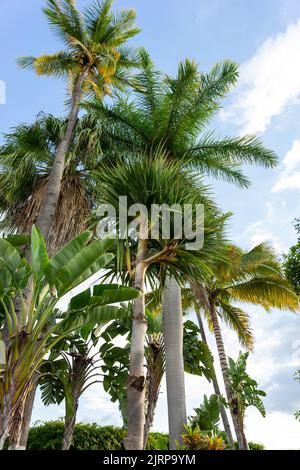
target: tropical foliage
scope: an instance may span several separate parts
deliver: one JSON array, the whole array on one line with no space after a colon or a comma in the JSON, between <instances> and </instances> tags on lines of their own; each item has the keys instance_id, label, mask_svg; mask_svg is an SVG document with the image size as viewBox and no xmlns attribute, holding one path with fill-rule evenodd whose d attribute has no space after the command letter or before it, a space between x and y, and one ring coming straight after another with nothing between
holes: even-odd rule
<instances>
[{"instance_id":1,"label":"tropical foliage","mask_svg":"<svg viewBox=\"0 0 300 470\"><path fill-rule=\"evenodd\" d=\"M44 12L49 25L63 43L64 49L53 54L19 58L19 65L41 75L66 79L68 117L56 117L41 111L33 123L18 125L4 136L0 149L0 340L0 448L25 449L36 388L40 387L44 405L65 405L64 420L35 425L29 432L28 449L140 450L145 449L220 450L262 448L247 442L245 427L246 410L253 405L265 417L266 411L262 398L266 395L247 371L247 361L254 348L255 333L247 305L258 306L268 312L274 308L296 312L299 307L299 241L284 258L283 266L268 241L246 250L235 245L225 232L231 217L216 204L210 181L213 177L246 188L251 184L243 167L251 164L273 169L278 157L255 136L220 136L211 130L211 122L238 79L238 66L229 60L217 64L206 74L195 61L187 59L180 62L174 77L158 71L145 48L130 49L126 42L139 32L135 10L112 11L112 0L94 0L80 12L74 0L45 0ZM88 388L98 384L118 406L123 420L123 429L76 423L80 399ZM213 386L214 394L203 396L203 401L187 421L184 372L206 379ZM166 381L169 425L169 434L151 433L164 377ZM227 356L223 333L224 325L232 330L239 345L246 350L236 360ZM219 375L210 346L210 332L214 337L221 370ZM187 207L188 221L178 217L179 210ZM203 395L199 380L199 403Z\"/></svg>"}]
</instances>

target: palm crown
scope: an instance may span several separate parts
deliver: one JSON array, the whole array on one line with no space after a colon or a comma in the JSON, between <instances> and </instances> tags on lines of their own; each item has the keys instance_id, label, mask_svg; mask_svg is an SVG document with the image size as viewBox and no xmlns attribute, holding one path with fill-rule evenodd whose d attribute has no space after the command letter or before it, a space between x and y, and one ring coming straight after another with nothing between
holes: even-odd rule
<instances>
[{"instance_id":1,"label":"palm crown","mask_svg":"<svg viewBox=\"0 0 300 470\"><path fill-rule=\"evenodd\" d=\"M129 48L122 48L122 44L140 31L135 26L136 14L134 10L122 10L117 13L111 13L112 0L106 0L102 2L95 0L92 4L85 8L82 14L77 10L75 0L48 0L44 12L53 30L66 45L66 49L50 55L43 55L39 57L28 56L19 59L19 65L25 68L33 68L36 74L60 77L67 76L72 90L79 76L86 70L86 74L83 89L86 93L92 92L100 96L111 94L113 87L123 88L127 81L126 70L136 64Z\"/></svg>"},{"instance_id":2,"label":"palm crown","mask_svg":"<svg viewBox=\"0 0 300 470\"><path fill-rule=\"evenodd\" d=\"M213 270L215 274L205 284L206 295L209 302L213 302L218 313L226 323L236 331L242 345L249 349L253 349L253 337L250 325L249 315L235 303L241 302L260 305L267 310L272 308L287 309L294 311L298 308L298 299L283 275L281 266L276 256L268 244L263 243L254 247L247 252L233 245L226 245L225 250L227 259L219 259L215 261ZM203 295L201 297L201 288L197 287L207 313L207 309ZM208 318L210 323L210 317L208 312Z\"/></svg>"},{"instance_id":3,"label":"palm crown","mask_svg":"<svg viewBox=\"0 0 300 470\"><path fill-rule=\"evenodd\" d=\"M221 101L235 83L238 76L236 63L228 61L215 65L209 74L201 73L196 63L188 60L179 64L177 76L173 78L165 76L156 70L147 52L142 49L138 51L140 70L134 81L134 100L120 97L111 107L98 101L87 104L90 110L91 119L100 120L103 127L116 145L116 149L121 146L123 152L138 153L148 151L152 148L163 145L170 158L178 159L184 164L204 173L236 183L243 187L250 183L241 170L241 164L258 164L267 167L275 167L277 160L276 155L264 147L259 139L250 136L233 138L229 137L218 139L212 132L205 132L205 128L220 107Z\"/></svg>"}]
</instances>

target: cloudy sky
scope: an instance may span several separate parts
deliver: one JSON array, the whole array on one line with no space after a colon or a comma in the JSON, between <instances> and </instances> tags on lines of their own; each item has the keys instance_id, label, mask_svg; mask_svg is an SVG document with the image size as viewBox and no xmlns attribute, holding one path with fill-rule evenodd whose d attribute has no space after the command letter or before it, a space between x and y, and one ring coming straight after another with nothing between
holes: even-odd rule
<instances>
[{"instance_id":1,"label":"cloudy sky","mask_svg":"<svg viewBox=\"0 0 300 470\"><path fill-rule=\"evenodd\" d=\"M224 106L213 126L220 135L254 133L262 137L266 145L276 151L280 159L280 165L273 171L250 167L246 171L253 183L251 188L244 192L227 184L213 183L217 200L222 208L234 212L229 231L232 240L247 249L264 240L270 240L280 254L296 241L292 223L293 219L300 215L300 133L299 129L300 107L300 0L126 0L115 0L116 7L135 7L142 33L134 39L134 44L146 46L159 68L171 74L175 72L178 61L187 57L195 59L206 72L215 62L228 58L240 63L240 79L237 87L225 101ZM255 351L249 361L249 370L268 394L265 402L268 414L264 420L256 410L249 410L246 421L248 439L263 442L269 449L300 448L300 424L292 417L295 410L300 408L300 385L293 380L293 373L300 365L300 315L275 311L268 314L252 306L249 310L256 339ZM1 46L0 103L3 101L3 81L6 86L6 105L0 104L0 132L5 132L21 122L30 122L40 110L59 115L64 113L64 86L61 82L37 77L16 67L15 59L20 55L50 53L61 47L50 31L41 13L44 0L0 0L0 42ZM106 424L121 422L118 411L101 389L93 388L83 396L78 419ZM211 387L200 378L186 376L187 399L190 413L202 400L203 393L212 393ZM166 393L163 387L155 422L155 429L167 431ZM63 407L45 408L37 402L34 413L34 420L63 415ZM229 355L236 357L239 351L234 335L224 328L224 337ZM88 0L78 0L79 7L86 5ZM215 350L213 338L210 338L211 348Z\"/></svg>"}]
</instances>

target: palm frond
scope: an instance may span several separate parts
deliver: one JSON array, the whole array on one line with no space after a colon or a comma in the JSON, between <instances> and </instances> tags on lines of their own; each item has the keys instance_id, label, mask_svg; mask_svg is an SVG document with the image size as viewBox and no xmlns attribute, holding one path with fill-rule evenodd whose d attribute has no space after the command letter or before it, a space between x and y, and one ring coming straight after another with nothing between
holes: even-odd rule
<instances>
[{"instance_id":1,"label":"palm frond","mask_svg":"<svg viewBox=\"0 0 300 470\"><path fill-rule=\"evenodd\" d=\"M43 10L53 31L69 46L72 44L72 38L84 43L86 42L86 36L82 19L80 14L78 11L74 0L47 0L47 6Z\"/></svg>"},{"instance_id":2,"label":"palm frond","mask_svg":"<svg viewBox=\"0 0 300 470\"><path fill-rule=\"evenodd\" d=\"M254 344L254 339L250 324L250 319L248 314L243 310L224 301L219 300L219 304L222 310L222 318L228 326L230 326L237 334L240 342L242 346L251 351L253 350Z\"/></svg>"},{"instance_id":3,"label":"palm frond","mask_svg":"<svg viewBox=\"0 0 300 470\"><path fill-rule=\"evenodd\" d=\"M77 67L77 65L72 54L68 52L63 51L50 55L44 55L36 58L32 57L23 57L17 60L20 67L25 68L30 68L34 70L38 75L44 75L58 77L66 76L71 70Z\"/></svg>"}]
</instances>

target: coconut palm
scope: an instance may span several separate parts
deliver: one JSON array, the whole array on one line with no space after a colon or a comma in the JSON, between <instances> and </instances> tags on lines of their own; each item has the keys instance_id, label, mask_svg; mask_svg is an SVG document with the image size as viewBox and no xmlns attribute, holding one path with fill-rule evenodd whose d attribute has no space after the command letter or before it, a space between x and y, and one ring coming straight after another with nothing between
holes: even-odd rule
<instances>
[{"instance_id":1,"label":"coconut palm","mask_svg":"<svg viewBox=\"0 0 300 470\"><path fill-rule=\"evenodd\" d=\"M187 313L194 311L196 315L198 323L200 336L203 343L208 346L206 335L201 313L202 304L198 301L198 292L197 285L190 281L190 288L182 289L182 295L183 311ZM212 375L212 382L215 394L219 397L220 409L221 416L225 432L226 432L228 441L231 448L234 449L234 440L232 434L231 429L225 407L222 402L222 396L221 391L217 377L215 371ZM239 323L240 328L242 329L243 333L242 338L246 334L245 327L247 328L247 333L251 334L249 325L246 318L245 318L242 325ZM241 329L237 329L238 333Z\"/></svg>"},{"instance_id":2,"label":"coconut palm","mask_svg":"<svg viewBox=\"0 0 300 470\"><path fill-rule=\"evenodd\" d=\"M135 27L135 19L136 15L134 10L122 10L116 13L111 12L112 0L95 0L81 13L77 10L75 0L47 0L47 6L43 9L51 27L64 43L67 48L54 54L37 57L24 57L19 60L20 67L33 69L38 75L42 75L68 78L71 104L66 126L58 144L37 221L43 235L47 238L51 229L61 191L66 158L72 139L77 120L82 96L89 94L95 94L101 99L106 95L110 95L115 88L122 88L127 82L126 71L134 65L128 50L120 48L125 42L140 31Z\"/></svg>"},{"instance_id":3,"label":"coconut palm","mask_svg":"<svg viewBox=\"0 0 300 470\"><path fill-rule=\"evenodd\" d=\"M177 279L184 273L196 278L202 278L207 268L208 257L216 255L216 247L222 238L222 232L224 217L219 214L210 200L204 195L205 190L198 175L191 175L178 164L169 160L164 152L158 149L155 153L137 158L129 157L124 163L124 158L111 167L105 166L98 171L94 177L98 179L98 204L108 204L114 208L119 232L121 213L119 195L127 197L128 208L134 205L139 213L138 222L140 229L134 240L127 243L126 272L132 273L133 285L142 295L134 301L133 310L130 361L130 370L127 389L128 405L128 434L125 440L126 449L143 449L144 438L145 377L144 368L144 355L145 339L147 328L147 318L145 314L145 280L148 267L156 265L159 274L159 265L166 266L168 274ZM152 220L150 212L152 204L156 204L160 206L164 203L171 207L174 203L182 207L189 202L195 212L197 204L202 202L206 204L205 212L204 247L201 251L185 251L186 235L173 239L171 234L175 232L175 223L171 217L172 231L167 239L162 231L162 227L158 227L158 234L153 240L148 238ZM136 214L130 216L125 212L129 222L134 222ZM127 231L121 233L126 239ZM128 253L129 248L132 243L132 251ZM194 224L200 223L194 218ZM146 207L146 213L141 209Z\"/></svg>"},{"instance_id":4,"label":"coconut palm","mask_svg":"<svg viewBox=\"0 0 300 470\"><path fill-rule=\"evenodd\" d=\"M182 167L237 184L241 187L247 187L250 183L243 173L241 167L246 164L256 164L271 168L276 165L277 159L274 153L263 146L260 140L252 136L218 138L214 133L205 131L207 126L220 107L220 103L236 82L238 75L237 64L227 61L215 65L209 74L202 73L195 62L187 60L179 64L177 75L174 79L164 75L156 70L146 50L139 50L140 71L135 78L134 97L117 99L111 106L99 101L88 103L91 121L100 121L101 125L119 148L119 153L138 157L162 146L167 155L168 160L177 161ZM178 365L183 363L181 341L182 337L172 326L175 321L181 329L182 325L179 287L173 280L169 280L164 302L165 326L165 336L170 342L170 352L166 344L166 364L169 371L182 370L177 374L175 387L172 375L167 377L167 393L172 396L169 401L169 425L175 428L169 430L172 435L172 445L181 438L182 424L186 419L183 368ZM176 337L172 338L170 327ZM167 303L172 302L172 310ZM172 419L177 416L175 425Z\"/></svg>"},{"instance_id":5,"label":"coconut palm","mask_svg":"<svg viewBox=\"0 0 300 470\"><path fill-rule=\"evenodd\" d=\"M250 328L249 315L241 308L235 305L235 302L245 302L260 305L267 310L271 308L286 309L293 311L298 308L298 298L291 289L282 272L280 264L271 248L266 244L261 244L246 252L234 245L229 245L225 248L227 261L220 260L215 263L214 274L208 283L203 285L198 284L195 292L208 318L214 333L228 401L240 449L246 449L247 445L243 437L236 408L236 401L228 379L228 364L219 319L221 318L237 331L241 344L251 351L253 347L253 338Z\"/></svg>"}]
</instances>

